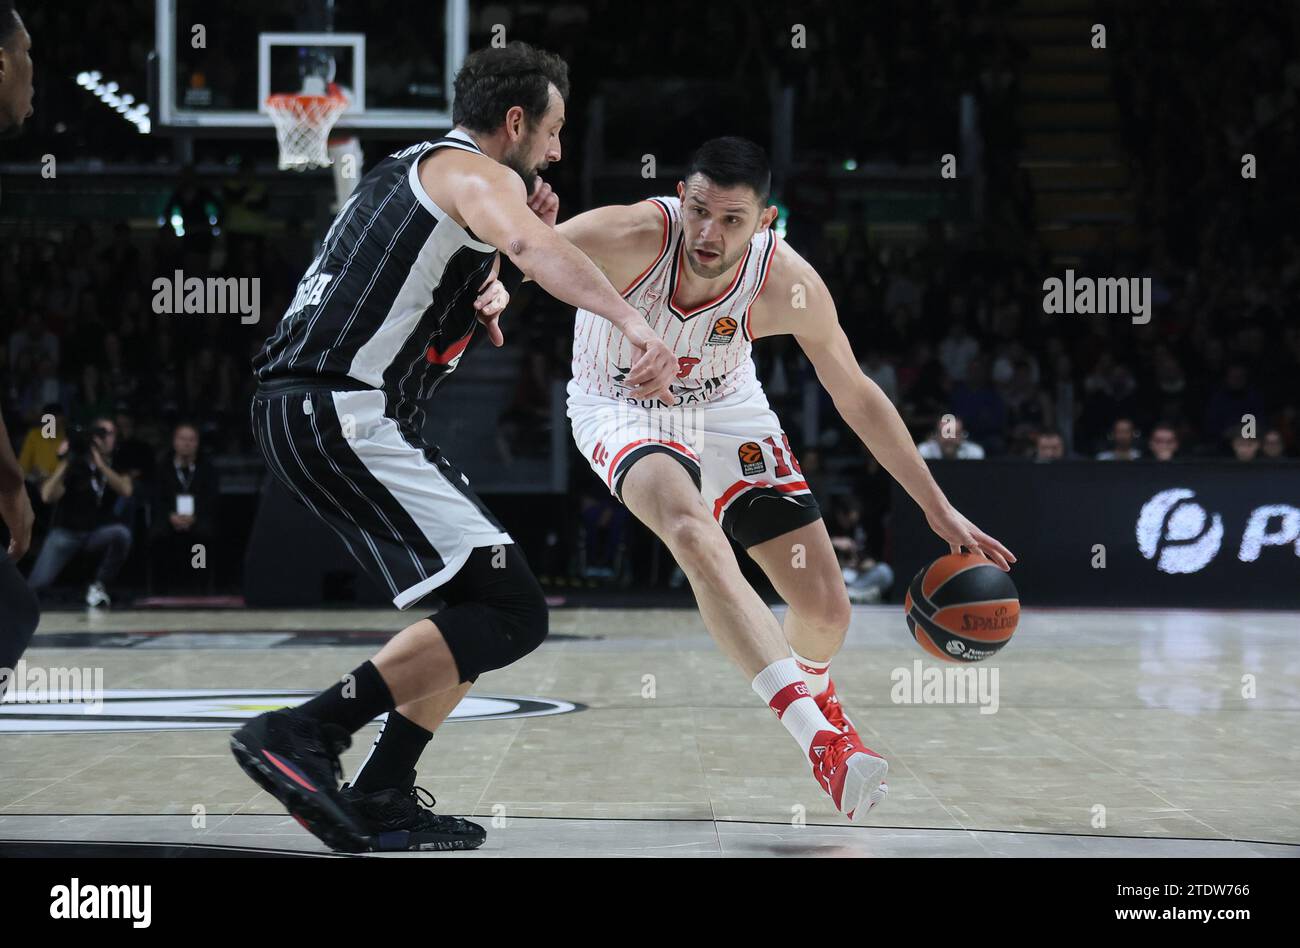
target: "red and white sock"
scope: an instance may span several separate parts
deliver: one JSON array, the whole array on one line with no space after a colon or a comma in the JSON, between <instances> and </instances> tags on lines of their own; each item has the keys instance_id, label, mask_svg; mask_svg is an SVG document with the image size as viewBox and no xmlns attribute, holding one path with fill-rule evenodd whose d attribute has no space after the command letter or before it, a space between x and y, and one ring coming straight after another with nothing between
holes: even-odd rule
<instances>
[{"instance_id":1,"label":"red and white sock","mask_svg":"<svg viewBox=\"0 0 1300 948\"><path fill-rule=\"evenodd\" d=\"M805 756L809 755L814 738L819 732L828 731L839 734L812 698L793 657L774 662L762 670L752 681L753 690L767 703L798 743Z\"/></svg>"},{"instance_id":2,"label":"red and white sock","mask_svg":"<svg viewBox=\"0 0 1300 948\"><path fill-rule=\"evenodd\" d=\"M827 690L830 681L828 672L830 661L820 662L805 658L792 650L793 659L802 675L804 681L808 686L810 693L815 697L821 695Z\"/></svg>"}]
</instances>

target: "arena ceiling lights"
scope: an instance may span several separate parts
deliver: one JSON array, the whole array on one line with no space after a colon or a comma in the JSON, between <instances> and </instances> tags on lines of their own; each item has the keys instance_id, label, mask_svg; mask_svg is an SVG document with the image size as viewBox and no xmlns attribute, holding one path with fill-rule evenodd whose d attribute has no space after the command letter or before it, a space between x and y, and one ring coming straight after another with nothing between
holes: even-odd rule
<instances>
[{"instance_id":1,"label":"arena ceiling lights","mask_svg":"<svg viewBox=\"0 0 1300 948\"><path fill-rule=\"evenodd\" d=\"M151 130L150 109L147 103L137 101L134 95L122 92L117 82L105 82L102 73L97 70L80 72L76 78L77 84L93 94L107 106L113 109L134 125L141 134L149 134Z\"/></svg>"}]
</instances>

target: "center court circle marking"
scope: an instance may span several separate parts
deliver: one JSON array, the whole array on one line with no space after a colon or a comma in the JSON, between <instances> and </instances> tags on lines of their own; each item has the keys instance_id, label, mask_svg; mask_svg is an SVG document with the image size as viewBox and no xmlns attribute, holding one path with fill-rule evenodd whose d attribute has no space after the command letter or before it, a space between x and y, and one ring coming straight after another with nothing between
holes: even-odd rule
<instances>
[{"instance_id":1,"label":"center court circle marking","mask_svg":"<svg viewBox=\"0 0 1300 948\"><path fill-rule=\"evenodd\" d=\"M302 704L318 692L303 690L277 690L209 689L105 690L100 694L74 691L55 700L12 700L23 695L8 694L0 704L0 733L19 733L208 730L228 730L264 712ZM584 709L582 704L536 697L501 695L467 695L451 713L448 721L467 722L528 718L564 714Z\"/></svg>"}]
</instances>

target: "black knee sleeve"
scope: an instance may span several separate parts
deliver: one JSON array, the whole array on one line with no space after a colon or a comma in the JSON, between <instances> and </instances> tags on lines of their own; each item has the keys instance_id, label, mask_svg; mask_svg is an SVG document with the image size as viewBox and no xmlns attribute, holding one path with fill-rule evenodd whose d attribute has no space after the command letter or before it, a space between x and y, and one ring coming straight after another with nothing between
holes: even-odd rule
<instances>
[{"instance_id":1,"label":"black knee sleeve","mask_svg":"<svg viewBox=\"0 0 1300 948\"><path fill-rule=\"evenodd\" d=\"M499 547L476 549L456 576L439 590L446 607L430 617L441 633L455 658L461 681L473 681L481 674L513 663L538 647L549 633L549 616L543 592L517 547L512 544Z\"/></svg>"}]
</instances>

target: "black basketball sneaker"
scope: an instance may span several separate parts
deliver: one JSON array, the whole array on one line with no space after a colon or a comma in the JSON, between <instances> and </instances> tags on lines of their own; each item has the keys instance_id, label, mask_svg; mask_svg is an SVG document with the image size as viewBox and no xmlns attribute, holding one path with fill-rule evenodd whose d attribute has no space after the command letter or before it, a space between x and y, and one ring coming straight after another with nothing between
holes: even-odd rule
<instances>
[{"instance_id":1,"label":"black basketball sneaker","mask_svg":"<svg viewBox=\"0 0 1300 948\"><path fill-rule=\"evenodd\" d=\"M373 851L440 851L477 849L486 840L486 832L482 826L461 818L439 815L431 812L437 801L428 791L415 785L416 772L412 770L404 781L397 787L365 794L346 783L340 793L361 817L371 838Z\"/></svg>"},{"instance_id":2,"label":"black basketball sneaker","mask_svg":"<svg viewBox=\"0 0 1300 948\"><path fill-rule=\"evenodd\" d=\"M321 723L290 708L261 714L234 733L230 739L232 751L241 768L266 791L276 797L299 823L333 850L352 853L369 851L371 843L362 821L339 790L342 771L339 755L350 746L350 736L337 725Z\"/></svg>"}]
</instances>

